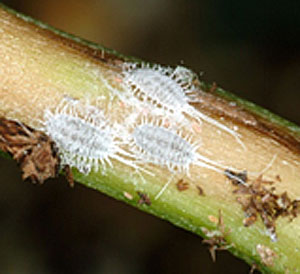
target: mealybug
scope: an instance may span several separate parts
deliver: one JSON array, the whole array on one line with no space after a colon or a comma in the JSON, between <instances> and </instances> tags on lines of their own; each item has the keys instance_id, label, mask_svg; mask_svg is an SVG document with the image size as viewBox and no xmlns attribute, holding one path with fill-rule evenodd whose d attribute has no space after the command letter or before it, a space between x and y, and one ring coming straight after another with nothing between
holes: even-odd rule
<instances>
[{"instance_id":1,"label":"mealybug","mask_svg":"<svg viewBox=\"0 0 300 274\"><path fill-rule=\"evenodd\" d=\"M118 95L123 102L136 106L142 106L150 107L152 112L163 115L165 114L175 116L177 120L184 121L184 115L187 115L195 119L199 122L205 121L233 136L244 149L245 147L236 131L195 109L195 108L189 104L198 100L191 94L195 92L194 84L192 83L196 75L189 70L180 66L175 69L168 67L164 67L157 65L150 66L146 64L128 63L123 63L121 75L119 81L123 90L111 87L106 80L104 82L108 88L110 88L113 93Z\"/></svg>"},{"instance_id":2,"label":"mealybug","mask_svg":"<svg viewBox=\"0 0 300 274\"><path fill-rule=\"evenodd\" d=\"M129 146L131 151L130 152L134 154L137 161L146 164L151 164L168 168L172 174L178 174L183 173L190 176L190 169L191 165L194 165L210 169L222 174L225 166L202 155L198 151L199 145L192 141L192 136L184 135L182 131L173 129L170 127L165 127L163 119L152 122L144 120L140 123L134 124L130 137ZM156 199L162 194L173 178L172 176L167 183L156 197Z\"/></svg>"},{"instance_id":3,"label":"mealybug","mask_svg":"<svg viewBox=\"0 0 300 274\"><path fill-rule=\"evenodd\" d=\"M72 99L63 99L62 101L54 111L46 110L43 123L44 130L55 142L59 150L63 164L75 167L81 172L88 173L93 169L98 171L101 164L101 171L105 171L106 165L112 166L111 160L113 159L128 165L132 166L132 163L124 157L128 154L120 148L120 140L114 126L110 124L102 111L91 105Z\"/></svg>"}]
</instances>

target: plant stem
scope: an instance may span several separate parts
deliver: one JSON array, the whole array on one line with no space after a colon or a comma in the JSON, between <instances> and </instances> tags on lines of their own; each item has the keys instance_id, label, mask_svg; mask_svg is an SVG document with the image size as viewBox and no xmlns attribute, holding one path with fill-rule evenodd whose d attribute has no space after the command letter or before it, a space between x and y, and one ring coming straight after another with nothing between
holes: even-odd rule
<instances>
[{"instance_id":1,"label":"plant stem","mask_svg":"<svg viewBox=\"0 0 300 274\"><path fill-rule=\"evenodd\" d=\"M135 111L118 100L111 100L111 90L107 88L106 81L113 74L112 86L116 88L122 71L122 63L138 60L123 56L115 52L59 31L0 5L0 116L19 121L33 128L38 128L44 117L44 110L50 107L55 108L63 98L87 99L91 104L110 112L117 121L123 122L125 116ZM114 161L112 166L105 174L93 171L87 175L80 173L74 168L74 177L76 181L166 220L178 226L193 232L203 237L208 237L206 230L219 230L217 219L220 209L226 228L231 230L224 237L231 252L251 264L256 263L263 272L290 273L300 271L300 222L298 217L291 222L286 218L277 218L276 225L277 241L273 242L267 234L265 227L260 219L248 227L243 226L244 213L240 204L236 201L237 195L233 193L234 187L225 175L200 167L194 168L191 178L175 174L171 184L158 199L154 199L171 175L167 168L153 168L155 176L143 175L144 179L134 173L132 167ZM230 128L236 128L244 147L230 134L219 132L213 124L204 121L201 125L189 118L189 126L196 131L203 150L212 160L239 171L247 170L250 180L254 180L261 174L269 180L275 182L276 193L280 194L286 191L292 200L300 196L300 174L299 170L300 146L299 140L300 130L297 126L251 103L245 101L219 88L196 81L197 93L197 102L192 104L197 110ZM260 251L261 245L273 251L271 263L267 262ZM176 183L182 179L189 183L189 189L182 191L177 190ZM145 194L150 198L152 204L142 203L137 192ZM204 195L199 195L199 186L204 191Z\"/></svg>"}]
</instances>

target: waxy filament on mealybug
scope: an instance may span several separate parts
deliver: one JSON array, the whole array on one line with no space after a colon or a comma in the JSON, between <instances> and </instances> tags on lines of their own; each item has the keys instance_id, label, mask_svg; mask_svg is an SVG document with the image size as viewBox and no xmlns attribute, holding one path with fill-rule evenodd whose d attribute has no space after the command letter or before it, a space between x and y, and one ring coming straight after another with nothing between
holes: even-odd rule
<instances>
[{"instance_id":1,"label":"waxy filament on mealybug","mask_svg":"<svg viewBox=\"0 0 300 274\"><path fill-rule=\"evenodd\" d=\"M194 165L212 170L222 174L226 166L225 166L202 155L198 152L199 146L198 144L192 141L192 135L184 136L181 130L177 130L163 126L164 121L159 119L153 122L143 118L142 122L138 122L132 126L132 131L129 137L129 142L130 153L133 154L138 162L144 165L151 164L168 169L172 175L180 174L190 176L190 167ZM162 194L171 181L173 177L171 177L156 197L157 198Z\"/></svg>"},{"instance_id":2,"label":"waxy filament on mealybug","mask_svg":"<svg viewBox=\"0 0 300 274\"><path fill-rule=\"evenodd\" d=\"M190 103L198 102L194 93L196 89L192 83L195 76L190 70L180 66L175 69L168 67L164 67L157 65L151 66L146 64L128 63L123 63L120 81L121 85L121 89L113 88L105 79L104 82L111 91L127 104L134 105L138 105L151 109L151 112L155 112L162 115L172 115L178 120L184 121L185 119L184 114L200 122L204 121L212 125L233 136L241 146L245 149L243 142L241 141L237 132L214 119L195 109Z\"/></svg>"},{"instance_id":3,"label":"waxy filament on mealybug","mask_svg":"<svg viewBox=\"0 0 300 274\"><path fill-rule=\"evenodd\" d=\"M76 167L81 172L88 173L93 169L97 172L100 168L104 172L107 164L112 168L112 159L116 160L132 167L132 162L126 159L127 153L121 149L120 143L120 139L116 130L109 122L102 111L92 105L84 104L79 101L71 99L64 99L54 111L46 110L43 123L45 132L55 141L59 149L63 163L72 167Z\"/></svg>"}]
</instances>

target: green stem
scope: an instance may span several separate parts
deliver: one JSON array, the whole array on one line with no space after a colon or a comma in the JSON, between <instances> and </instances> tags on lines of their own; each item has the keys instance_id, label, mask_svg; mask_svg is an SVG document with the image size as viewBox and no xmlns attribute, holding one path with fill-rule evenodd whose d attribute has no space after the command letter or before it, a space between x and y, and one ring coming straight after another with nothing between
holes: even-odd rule
<instances>
[{"instance_id":1,"label":"green stem","mask_svg":"<svg viewBox=\"0 0 300 274\"><path fill-rule=\"evenodd\" d=\"M93 171L87 175L80 173L73 167L75 181L157 216L203 237L210 237L207 231L221 230L216 221L220 209L226 228L231 231L224 236L229 251L251 264L256 263L263 272L282 273L287 271L296 272L300 267L299 253L300 245L300 222L298 217L292 223L285 218L278 218L276 225L278 240L273 243L267 234L265 227L260 219L248 227L243 226L244 213L233 192L234 188L224 174L216 174L212 171L200 168L191 177L175 175L172 183L158 200L154 198L171 175L167 168L153 168L155 176L143 175L143 179L130 167L114 162L113 168L108 168L105 174ZM108 108L107 103L111 95L104 82L108 75L114 75L113 84L117 85L123 62L142 62L139 60L124 56L116 52L67 34L12 10L0 4L0 115L12 119L17 120L36 129L43 118L44 109L54 107L66 96L81 100L86 98L95 105L98 98L106 98L96 107ZM300 153L300 146L299 142L300 128L265 110L218 88L195 81L198 92L198 103L192 104L199 111L231 128L236 127L246 148L242 148L230 134L218 134L215 127L208 123L203 122L203 129L197 131L198 124L190 119L189 126L196 127L197 135L204 147L209 148L211 158L235 169L248 171L253 181L260 171L273 181L280 175L281 183L275 185L278 194L286 191L292 200L300 196L300 188L296 186L300 181L299 163ZM112 100L111 114L121 123L125 115L135 111L124 106L117 100ZM275 254L270 262L265 260L259 250L258 245L271 249ZM175 184L183 177L189 184L189 190L179 191ZM151 204L141 203L139 193L144 193L150 198ZM204 195L199 195L198 187L204 190Z\"/></svg>"}]
</instances>

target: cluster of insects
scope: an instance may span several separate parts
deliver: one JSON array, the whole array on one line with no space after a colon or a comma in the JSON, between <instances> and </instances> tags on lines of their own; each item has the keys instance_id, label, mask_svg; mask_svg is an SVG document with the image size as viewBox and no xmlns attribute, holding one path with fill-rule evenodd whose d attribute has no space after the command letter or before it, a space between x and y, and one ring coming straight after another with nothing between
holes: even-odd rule
<instances>
[{"instance_id":1,"label":"cluster of insects","mask_svg":"<svg viewBox=\"0 0 300 274\"><path fill-rule=\"evenodd\" d=\"M41 182L50 177L55 177L60 167L75 167L81 172L87 174L92 171L105 173L108 167L113 167L113 163L118 162L132 168L140 175L144 172L153 177L153 167L168 169L171 175L163 187L157 194L155 199L159 198L176 176L185 176L190 177L191 167L196 166L208 169L221 174L227 167L198 152L201 145L199 141L195 141L195 133L190 127L190 118L201 126L201 122L206 122L236 139L239 144L243 145L236 131L209 117L200 111L196 110L190 103L197 102L197 96L194 85L196 74L183 67L171 68L154 65L131 63L124 63L116 85L111 85L109 81L104 81L114 97L132 110L121 123L114 120L110 115L110 110L105 111L87 101L67 97L63 98L56 107L52 106L45 111L37 131L18 122L1 121L0 148L12 154L14 158L19 162L23 171L23 178L29 177L34 181Z\"/></svg>"},{"instance_id":2,"label":"cluster of insects","mask_svg":"<svg viewBox=\"0 0 300 274\"><path fill-rule=\"evenodd\" d=\"M239 144L243 145L236 131L213 119L194 108L190 103L197 101L194 84L195 74L183 67L173 68L132 63L124 63L116 85L112 85L109 80L105 81L106 87L110 89L112 96L131 109L131 113L124 117L122 123L116 121L110 114L109 110L104 111L99 107L88 102L67 97L63 99L56 107L46 109L38 132L45 132L49 138L56 146L59 152L57 158L57 165L75 167L81 172L87 174L92 171L105 173L108 167L113 167L113 163L118 162L134 169L134 172L143 177L143 173L153 176L153 167L166 168L172 174L163 187L157 194L155 199L159 198L177 175L190 177L191 166L196 166L214 171L221 174L227 167L198 152L201 144L195 140L195 133L190 127L190 123L188 119L192 119L201 126L202 121L208 123L236 139Z\"/></svg>"},{"instance_id":3,"label":"cluster of insects","mask_svg":"<svg viewBox=\"0 0 300 274\"><path fill-rule=\"evenodd\" d=\"M43 118L37 130L16 121L0 118L0 150L9 153L19 164L23 173L23 180L28 178L37 183L43 183L46 179L57 176L60 170L64 169L69 183L73 186L72 168L77 168L81 173L100 172L104 173L116 163L129 167L143 179L143 174L154 177L156 168L166 170L171 174L153 199L159 199L176 178L178 192L190 189L190 182L185 179L190 178L193 168L204 168L222 175L226 175L237 189L233 192L241 196L238 200L247 216L244 222L245 226L251 226L260 215L272 240L276 240L275 220L282 216L296 217L299 212L299 201L291 201L286 194L276 195L273 190L265 187L266 182L260 177L249 186L246 173L238 173L235 169L210 158L201 152L201 135L191 127L191 120L201 127L203 122L209 124L219 131L230 136L244 149L246 149L236 130L231 128L196 109L191 103L198 103L197 89L194 85L196 75L184 67L171 68L154 65L131 63L123 63L121 74L113 78L102 79L105 85L111 92L110 100L122 102L130 111L121 118L122 122L112 116L110 110L105 110L89 102L66 97L61 100L58 105L45 110ZM204 232L209 239L203 241L210 246L211 255L215 261L215 251L229 248L225 239L229 232L225 227L220 213L217 233ZM138 204L150 206L152 202L146 193L137 192L139 197ZM199 196L204 196L204 190L196 185ZM131 194L125 193L126 199L133 199Z\"/></svg>"}]
</instances>

